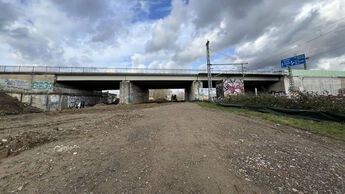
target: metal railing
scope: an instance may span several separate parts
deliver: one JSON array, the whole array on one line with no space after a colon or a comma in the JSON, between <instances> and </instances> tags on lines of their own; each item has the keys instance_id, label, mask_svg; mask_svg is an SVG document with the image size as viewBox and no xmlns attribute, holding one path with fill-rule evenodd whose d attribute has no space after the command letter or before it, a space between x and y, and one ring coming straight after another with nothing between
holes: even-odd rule
<instances>
[{"instance_id":1,"label":"metal railing","mask_svg":"<svg viewBox=\"0 0 345 194\"><path fill-rule=\"evenodd\" d=\"M17 66L0 66L0 72L17 73L98 73L102 74L107 73L112 74L117 73L136 74L140 73L145 74L194 74L207 73L206 69L160 69L138 68L124 68L102 67L78 67L56 66L24 66L19 65ZM212 70L212 73L219 74L242 74L242 71L224 70L220 70L214 69L216 70ZM282 72L274 72L253 71L249 72L245 72L245 74L285 74Z\"/></svg>"}]
</instances>

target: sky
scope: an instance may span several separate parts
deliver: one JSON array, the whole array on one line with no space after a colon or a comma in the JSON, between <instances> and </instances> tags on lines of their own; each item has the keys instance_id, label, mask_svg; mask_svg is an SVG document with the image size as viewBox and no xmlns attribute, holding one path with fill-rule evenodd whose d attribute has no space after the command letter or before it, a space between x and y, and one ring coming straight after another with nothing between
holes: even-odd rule
<instances>
[{"instance_id":1,"label":"sky","mask_svg":"<svg viewBox=\"0 0 345 194\"><path fill-rule=\"evenodd\" d=\"M281 70L279 60L304 53L309 57L308 64L308 69L339 70L345 71L345 0L339 0L188 0L54 0L0 0L0 65L32 65L135 68L186 69L205 69L206 57L205 43L209 39L210 45L211 63L224 63L249 62L245 69L255 71L274 71ZM224 69L235 69L239 66L219 66ZM296 70L304 67L296 66Z\"/></svg>"}]
</instances>

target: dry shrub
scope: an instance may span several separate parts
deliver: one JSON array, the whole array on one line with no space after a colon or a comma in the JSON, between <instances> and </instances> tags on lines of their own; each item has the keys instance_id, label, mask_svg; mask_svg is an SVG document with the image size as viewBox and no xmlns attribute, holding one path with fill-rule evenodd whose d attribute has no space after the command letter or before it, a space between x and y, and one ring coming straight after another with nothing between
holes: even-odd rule
<instances>
[{"instance_id":1,"label":"dry shrub","mask_svg":"<svg viewBox=\"0 0 345 194\"><path fill-rule=\"evenodd\" d=\"M345 113L345 97L325 96L317 96L311 95L301 94L297 97L289 98L282 96L275 96L267 94L262 94L257 96L253 95L244 95L232 96L229 98L219 100L224 103L231 104L245 105L254 106L260 106L281 108L296 109L312 110L328 112Z\"/></svg>"}]
</instances>

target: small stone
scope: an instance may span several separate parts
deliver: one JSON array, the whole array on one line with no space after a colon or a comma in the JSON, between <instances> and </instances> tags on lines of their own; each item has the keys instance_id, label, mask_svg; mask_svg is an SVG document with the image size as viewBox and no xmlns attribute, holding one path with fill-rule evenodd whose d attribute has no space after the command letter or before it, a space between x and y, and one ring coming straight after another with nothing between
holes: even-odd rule
<instances>
[{"instance_id":1,"label":"small stone","mask_svg":"<svg viewBox=\"0 0 345 194\"><path fill-rule=\"evenodd\" d=\"M23 186L19 186L21 187L18 187L18 191L21 191L23 188Z\"/></svg>"},{"instance_id":2,"label":"small stone","mask_svg":"<svg viewBox=\"0 0 345 194\"><path fill-rule=\"evenodd\" d=\"M7 142L9 140L5 139L2 139L2 142Z\"/></svg>"},{"instance_id":3,"label":"small stone","mask_svg":"<svg viewBox=\"0 0 345 194\"><path fill-rule=\"evenodd\" d=\"M298 192L298 190L294 188L292 188L293 193L294 192Z\"/></svg>"},{"instance_id":4,"label":"small stone","mask_svg":"<svg viewBox=\"0 0 345 194\"><path fill-rule=\"evenodd\" d=\"M9 155L9 151L8 148L3 148L5 149L1 149L0 152L0 160L1 158L5 158Z\"/></svg>"},{"instance_id":5,"label":"small stone","mask_svg":"<svg viewBox=\"0 0 345 194\"><path fill-rule=\"evenodd\" d=\"M77 155L77 152L74 152L73 155Z\"/></svg>"}]
</instances>

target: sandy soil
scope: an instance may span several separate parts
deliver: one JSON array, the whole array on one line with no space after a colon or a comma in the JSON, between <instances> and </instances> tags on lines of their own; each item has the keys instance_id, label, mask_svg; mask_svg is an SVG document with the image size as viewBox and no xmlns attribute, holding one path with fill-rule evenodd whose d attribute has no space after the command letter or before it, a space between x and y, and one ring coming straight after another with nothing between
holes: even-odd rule
<instances>
[{"instance_id":1,"label":"sandy soil","mask_svg":"<svg viewBox=\"0 0 345 194\"><path fill-rule=\"evenodd\" d=\"M40 113L0 117L0 147L3 151L0 161L0 193L167 193L335 193L345 193L345 143L299 130L277 125L273 123L224 112L207 109L191 103L170 103L166 104L149 104L122 106L112 105L98 106L81 110L70 110L53 113Z\"/></svg>"}]
</instances>

